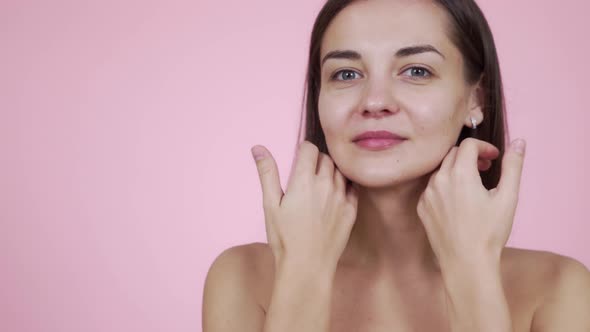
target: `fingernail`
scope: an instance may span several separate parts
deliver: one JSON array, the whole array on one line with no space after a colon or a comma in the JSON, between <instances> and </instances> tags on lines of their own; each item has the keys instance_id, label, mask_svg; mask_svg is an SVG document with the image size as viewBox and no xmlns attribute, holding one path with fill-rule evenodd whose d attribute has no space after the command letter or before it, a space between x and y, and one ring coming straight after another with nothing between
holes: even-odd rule
<instances>
[{"instance_id":1,"label":"fingernail","mask_svg":"<svg viewBox=\"0 0 590 332\"><path fill-rule=\"evenodd\" d=\"M518 139L514 141L513 140L512 147L513 149L520 154L524 154L526 146L526 142L522 139Z\"/></svg>"},{"instance_id":2,"label":"fingernail","mask_svg":"<svg viewBox=\"0 0 590 332\"><path fill-rule=\"evenodd\" d=\"M258 146L255 146L251 148L251 152L253 157L255 161L257 161L264 158L265 156L265 151L262 147Z\"/></svg>"}]
</instances>

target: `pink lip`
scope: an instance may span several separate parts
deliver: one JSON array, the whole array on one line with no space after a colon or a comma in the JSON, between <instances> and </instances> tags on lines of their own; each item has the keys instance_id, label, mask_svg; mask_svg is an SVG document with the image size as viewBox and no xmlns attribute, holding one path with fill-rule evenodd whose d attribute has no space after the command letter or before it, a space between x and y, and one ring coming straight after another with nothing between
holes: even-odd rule
<instances>
[{"instance_id":1,"label":"pink lip","mask_svg":"<svg viewBox=\"0 0 590 332\"><path fill-rule=\"evenodd\" d=\"M352 141L358 146L362 148L374 151L383 150L401 143L405 140L405 138L387 131L368 131L356 136Z\"/></svg>"},{"instance_id":2,"label":"pink lip","mask_svg":"<svg viewBox=\"0 0 590 332\"><path fill-rule=\"evenodd\" d=\"M375 151L385 149L394 146L403 142L405 140L395 139L377 139L374 138L370 139L364 139L356 141L355 143L362 148Z\"/></svg>"},{"instance_id":3,"label":"pink lip","mask_svg":"<svg viewBox=\"0 0 590 332\"><path fill-rule=\"evenodd\" d=\"M388 131L382 130L378 130L380 131L368 131L358 135L354 137L353 142L355 142L359 140L370 139L392 139L401 140L406 139L403 137Z\"/></svg>"}]
</instances>

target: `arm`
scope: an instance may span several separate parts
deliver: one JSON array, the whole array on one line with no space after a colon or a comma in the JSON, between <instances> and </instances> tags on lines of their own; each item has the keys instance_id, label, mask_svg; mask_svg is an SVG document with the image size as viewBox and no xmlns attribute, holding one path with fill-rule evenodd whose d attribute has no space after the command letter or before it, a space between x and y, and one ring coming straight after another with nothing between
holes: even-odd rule
<instances>
[{"instance_id":1,"label":"arm","mask_svg":"<svg viewBox=\"0 0 590 332\"><path fill-rule=\"evenodd\" d=\"M260 307L251 291L252 268L248 268L250 252L245 248L239 246L227 249L217 257L209 269L205 282L203 295L202 318L202 324L203 332L228 332L232 331L255 332L261 332L264 321L264 310Z\"/></svg>"},{"instance_id":2,"label":"arm","mask_svg":"<svg viewBox=\"0 0 590 332\"><path fill-rule=\"evenodd\" d=\"M203 301L203 332L288 332L293 331L328 332L329 325L332 286L334 273L327 272L333 270L325 268L317 269L303 268L303 264L285 263L277 266L272 296L267 314L256 301L251 291L255 282L248 271L248 264L252 264L244 252L235 248L231 248L222 253L211 266L206 279Z\"/></svg>"},{"instance_id":3,"label":"arm","mask_svg":"<svg viewBox=\"0 0 590 332\"><path fill-rule=\"evenodd\" d=\"M502 284L499 259L474 259L468 261L456 262L452 264L447 264L442 270L447 296L447 307L450 324L451 332L475 331L484 332L490 331L499 332L512 332L513 328L508 305Z\"/></svg>"},{"instance_id":4,"label":"arm","mask_svg":"<svg viewBox=\"0 0 590 332\"><path fill-rule=\"evenodd\" d=\"M480 331L508 332L513 331L512 321L502 282L500 268L500 258L510 234L518 199L520 179L524 158L524 140L514 140L502 158L502 175L496 188L489 190L482 185L480 173L480 161L485 161L488 166L501 155L499 149L491 144L474 138L467 138L461 142L460 147L453 146L439 167L430 177L429 182L417 203L417 212L425 229L430 244L439 261L447 297L447 305L451 331L455 332Z\"/></svg>"},{"instance_id":5,"label":"arm","mask_svg":"<svg viewBox=\"0 0 590 332\"><path fill-rule=\"evenodd\" d=\"M334 272L327 272L323 269L313 269L305 268L301 265L286 263L279 267L276 274L274 288L265 323L264 332L298 332L302 331L313 332L329 332L333 280Z\"/></svg>"},{"instance_id":6,"label":"arm","mask_svg":"<svg viewBox=\"0 0 590 332\"><path fill-rule=\"evenodd\" d=\"M559 261L556 275L554 283L550 286L542 304L537 309L534 315L531 330L533 332L559 332L563 331L574 332L585 332L590 331L590 273L586 267L576 260L566 257L561 257Z\"/></svg>"}]
</instances>

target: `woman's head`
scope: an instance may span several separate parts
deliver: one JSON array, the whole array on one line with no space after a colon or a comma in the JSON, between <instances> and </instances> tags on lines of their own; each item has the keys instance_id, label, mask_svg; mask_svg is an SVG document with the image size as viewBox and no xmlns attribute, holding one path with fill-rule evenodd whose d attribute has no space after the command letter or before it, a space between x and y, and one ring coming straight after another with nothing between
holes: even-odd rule
<instances>
[{"instance_id":1,"label":"woman's head","mask_svg":"<svg viewBox=\"0 0 590 332\"><path fill-rule=\"evenodd\" d=\"M498 183L506 131L501 78L493 38L484 16L472 0L372 0L366 1L328 0L318 16L312 32L305 96L306 104L305 139L317 145L321 151L330 155L338 167L347 178L364 186L373 187L389 186L418 178L431 172L438 166L451 147L472 136L471 117L478 123L475 137L490 142L500 149L501 155L482 176L484 185L491 190ZM368 151L359 148L352 140L356 135L369 130L387 130L407 138L403 143L383 151Z\"/></svg>"}]
</instances>

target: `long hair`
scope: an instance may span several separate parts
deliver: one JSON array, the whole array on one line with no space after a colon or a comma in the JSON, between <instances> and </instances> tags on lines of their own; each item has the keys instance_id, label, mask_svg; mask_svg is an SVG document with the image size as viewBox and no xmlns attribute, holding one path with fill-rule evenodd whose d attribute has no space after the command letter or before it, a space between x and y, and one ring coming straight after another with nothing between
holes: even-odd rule
<instances>
[{"instance_id":1,"label":"long hair","mask_svg":"<svg viewBox=\"0 0 590 332\"><path fill-rule=\"evenodd\" d=\"M508 128L506 123L504 95L498 58L492 32L484 15L474 0L433 0L438 5L447 11L451 24L447 32L452 42L458 49L463 57L465 77L466 82L471 85L481 80L483 121L475 130L464 126L461 131L456 143L458 146L466 137L472 137L489 142L500 150L500 156L492 162L490 169L481 173L482 183L488 190L496 187L500 178L502 157L505 150L505 142L508 138ZM321 81L320 60L320 48L326 29L335 16L355 0L327 0L316 18L311 35L308 63L303 98L301 117L305 114L304 140L309 141L317 146L320 152L329 154L326 143L324 134L320 124L318 108L318 101ZM297 142L301 143L301 120L299 129Z\"/></svg>"}]
</instances>

